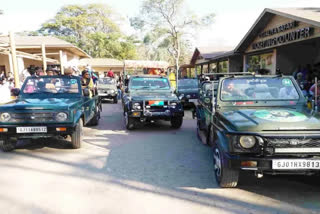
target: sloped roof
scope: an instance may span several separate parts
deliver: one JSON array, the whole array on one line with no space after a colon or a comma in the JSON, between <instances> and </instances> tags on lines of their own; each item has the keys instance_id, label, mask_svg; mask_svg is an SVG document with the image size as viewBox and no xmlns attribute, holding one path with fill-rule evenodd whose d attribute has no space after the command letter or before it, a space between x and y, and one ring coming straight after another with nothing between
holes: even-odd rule
<instances>
[{"instance_id":1,"label":"sloped roof","mask_svg":"<svg viewBox=\"0 0 320 214\"><path fill-rule=\"evenodd\" d=\"M233 47L225 46L211 46L209 47L197 47L194 52L191 59L190 63L191 65L195 65L196 61L200 55L203 59L208 60L213 60L219 58L227 57L234 54L234 49Z\"/></svg>"},{"instance_id":2,"label":"sloped roof","mask_svg":"<svg viewBox=\"0 0 320 214\"><path fill-rule=\"evenodd\" d=\"M122 67L124 66L124 62L116 59L108 58L84 58L80 60L80 65L82 65L84 66L88 64L94 67Z\"/></svg>"},{"instance_id":3,"label":"sloped roof","mask_svg":"<svg viewBox=\"0 0 320 214\"><path fill-rule=\"evenodd\" d=\"M263 11L244 37L235 49L236 52L243 52L250 44L255 38L260 31L264 29L265 25L268 24L271 19L276 15L282 16L287 18L292 19L313 25L317 27L320 27L320 8L275 8L273 9L267 8L263 10Z\"/></svg>"},{"instance_id":4,"label":"sloped roof","mask_svg":"<svg viewBox=\"0 0 320 214\"><path fill-rule=\"evenodd\" d=\"M46 48L58 48L70 50L71 52L75 53L81 57L90 57L89 55L79 48L68 42L58 38L50 36L15 36L14 38L17 49L38 48L40 48L42 44L45 44ZM0 36L0 43L9 45L9 37L7 36Z\"/></svg>"},{"instance_id":5,"label":"sloped roof","mask_svg":"<svg viewBox=\"0 0 320 214\"><path fill-rule=\"evenodd\" d=\"M160 68L167 69L169 67L169 63L165 61L153 61L135 60L125 60L124 62L125 68Z\"/></svg>"}]
</instances>

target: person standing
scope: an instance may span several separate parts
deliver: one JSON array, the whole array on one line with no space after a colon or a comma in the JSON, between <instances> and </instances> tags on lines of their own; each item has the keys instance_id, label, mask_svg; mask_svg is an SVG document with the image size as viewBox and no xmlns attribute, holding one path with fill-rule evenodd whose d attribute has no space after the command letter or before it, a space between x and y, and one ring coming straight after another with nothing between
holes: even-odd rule
<instances>
[{"instance_id":1,"label":"person standing","mask_svg":"<svg viewBox=\"0 0 320 214\"><path fill-rule=\"evenodd\" d=\"M107 74L108 77L113 78L114 78L114 74L112 70L113 69L110 69Z\"/></svg>"},{"instance_id":2,"label":"person standing","mask_svg":"<svg viewBox=\"0 0 320 214\"><path fill-rule=\"evenodd\" d=\"M0 104L3 103L9 102L11 99L11 92L8 84L6 83L4 78L0 78L0 95L1 93L0 100Z\"/></svg>"},{"instance_id":3,"label":"person standing","mask_svg":"<svg viewBox=\"0 0 320 214\"><path fill-rule=\"evenodd\" d=\"M83 89L86 88L88 88L90 92L90 96L91 98L94 90L94 84L92 78L91 79L90 75L88 71L83 71L82 73L81 84Z\"/></svg>"}]
</instances>

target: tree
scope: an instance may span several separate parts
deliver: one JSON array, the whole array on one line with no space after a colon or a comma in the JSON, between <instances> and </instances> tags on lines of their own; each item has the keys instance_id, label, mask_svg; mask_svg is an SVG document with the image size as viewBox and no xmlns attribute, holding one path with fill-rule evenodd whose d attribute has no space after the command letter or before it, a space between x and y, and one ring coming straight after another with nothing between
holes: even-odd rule
<instances>
[{"instance_id":1,"label":"tree","mask_svg":"<svg viewBox=\"0 0 320 214\"><path fill-rule=\"evenodd\" d=\"M179 71L179 63L181 60L181 56L186 55L181 51L186 51L189 44L188 41L192 36L190 32L195 30L200 27L209 25L212 22L214 15L210 14L200 18L195 15L186 8L184 0L145 0L140 11L140 15L131 19L131 25L142 32L145 32L144 40L148 40L153 43L155 48L165 48L170 55L175 65L176 71ZM152 38L151 34L157 35Z\"/></svg>"},{"instance_id":2,"label":"tree","mask_svg":"<svg viewBox=\"0 0 320 214\"><path fill-rule=\"evenodd\" d=\"M55 16L54 18L44 23L39 31L40 35L51 35L56 36L73 44L85 51L93 57L109 57L119 59L123 59L123 57L128 57L131 59L136 57L136 53L135 46L130 39L121 32L119 26L123 20L122 17L115 12L106 4L89 4L87 5L70 5L62 7Z\"/></svg>"}]
</instances>

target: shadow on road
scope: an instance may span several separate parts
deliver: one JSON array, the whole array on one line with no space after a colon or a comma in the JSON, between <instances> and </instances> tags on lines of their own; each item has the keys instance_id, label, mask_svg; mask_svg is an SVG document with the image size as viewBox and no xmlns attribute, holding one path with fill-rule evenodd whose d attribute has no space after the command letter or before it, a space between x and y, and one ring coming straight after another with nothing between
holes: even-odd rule
<instances>
[{"instance_id":1,"label":"shadow on road","mask_svg":"<svg viewBox=\"0 0 320 214\"><path fill-rule=\"evenodd\" d=\"M258 180L254 177L247 174L241 174L242 179L238 189L219 189L214 179L211 149L201 144L195 135L195 120L185 120L181 129L177 130L171 128L169 123L159 123L129 132L123 129L122 112L118 110L104 112L99 127L88 127L85 131L84 148L72 152L86 157L78 161L69 161L62 158L57 158L49 155L27 151L46 147L64 150L70 149L68 142L64 140L57 141L53 140L42 142L33 142L28 145L22 145L12 154L1 155L0 160L7 158L11 155L18 157L34 158L40 161L64 165L73 169L67 172L57 172L44 169L40 169L35 166L19 166L8 163L2 166L21 169L26 172L35 171L47 174L58 175L69 177L78 177L95 182L101 185L115 185L129 190L149 193L190 202L209 207L219 208L227 212L236 213L302 213L311 212L310 209L320 212L319 196L320 188L316 183L309 184L294 177L272 176L266 176L262 179ZM101 168L89 163L93 161L102 162ZM241 197L241 194L247 194L250 193L252 198ZM85 155L89 151L95 154ZM273 202L262 204L266 200ZM258 198L259 203L254 199ZM49 153L53 151L45 151Z\"/></svg>"}]
</instances>

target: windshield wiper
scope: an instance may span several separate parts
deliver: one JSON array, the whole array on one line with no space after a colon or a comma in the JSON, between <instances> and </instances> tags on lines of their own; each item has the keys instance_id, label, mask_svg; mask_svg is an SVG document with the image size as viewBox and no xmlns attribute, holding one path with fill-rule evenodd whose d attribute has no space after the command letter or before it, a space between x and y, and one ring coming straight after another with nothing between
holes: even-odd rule
<instances>
[{"instance_id":1,"label":"windshield wiper","mask_svg":"<svg viewBox=\"0 0 320 214\"><path fill-rule=\"evenodd\" d=\"M32 93L26 93L29 95L33 95L46 94L56 94L58 93L50 92L36 92Z\"/></svg>"}]
</instances>

